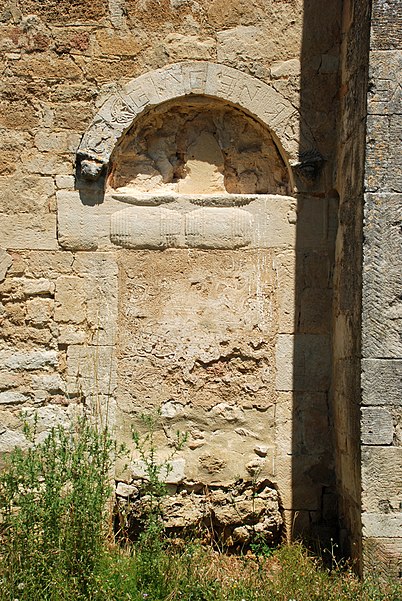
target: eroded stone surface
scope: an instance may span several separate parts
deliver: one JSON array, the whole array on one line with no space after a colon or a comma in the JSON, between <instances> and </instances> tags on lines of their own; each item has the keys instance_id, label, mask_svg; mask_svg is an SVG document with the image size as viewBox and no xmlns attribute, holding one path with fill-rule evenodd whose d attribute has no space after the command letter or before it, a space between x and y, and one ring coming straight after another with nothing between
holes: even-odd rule
<instances>
[{"instance_id":1,"label":"eroded stone surface","mask_svg":"<svg viewBox=\"0 0 402 601\"><path fill-rule=\"evenodd\" d=\"M178 494L162 499L161 508L164 524L168 533L177 534L196 531L203 533L208 532L213 539L219 539L224 546L244 549L257 538L269 544L275 544L280 540L283 524L280 504L277 491L268 482L262 481L255 483L238 481L230 487L190 492L184 488ZM122 522L121 527L123 532L128 531L137 535L140 528L140 522L149 502L146 496L142 498L135 486L135 482L133 487L119 485L121 499L117 506ZM127 489L134 491L128 502L122 500L128 497Z\"/></svg>"},{"instance_id":2,"label":"eroded stone surface","mask_svg":"<svg viewBox=\"0 0 402 601\"><path fill-rule=\"evenodd\" d=\"M264 193L290 194L291 188L286 167L267 130L238 110L227 104L198 96L193 96L170 103L140 118L125 136L122 143L116 148L112 157L113 168L108 184L117 190L130 188L138 192L156 190L176 192L186 194L241 193L245 194Z\"/></svg>"}]
</instances>

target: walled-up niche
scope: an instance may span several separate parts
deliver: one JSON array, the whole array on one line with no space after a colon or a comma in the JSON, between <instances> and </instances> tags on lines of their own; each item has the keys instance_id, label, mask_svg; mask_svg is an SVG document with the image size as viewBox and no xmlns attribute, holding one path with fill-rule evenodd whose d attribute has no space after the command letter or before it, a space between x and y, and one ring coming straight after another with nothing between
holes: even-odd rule
<instances>
[{"instance_id":1,"label":"walled-up niche","mask_svg":"<svg viewBox=\"0 0 402 601\"><path fill-rule=\"evenodd\" d=\"M63 248L75 251L98 251L102 261L112 261L118 288L103 277L99 327L105 357L112 357L108 376L113 384L104 393L116 408L114 420L118 440L130 446L132 427L141 431L140 414L159 410L163 422L156 441L162 457L170 457L177 429L188 433L188 444L173 461L173 469L167 479L174 499L169 510L171 528L180 528L193 515L195 528L207 514L216 516L213 527L245 545L256 528L269 540L279 540L283 522L282 508L292 508L292 438L293 368L296 225L299 218L309 229L308 248L325 246L328 224L324 202L305 198L297 207L290 163L297 161L299 119L293 105L273 88L255 78L225 66L207 63L175 64L132 80L105 102L84 135L77 154L77 190L58 193L58 239ZM304 388L314 387L314 372L327 371L326 333L311 348L310 337L299 341L308 359L300 362ZM126 470L122 464L116 467L116 480L129 486L144 475L142 462L137 460ZM322 483L314 488L318 506ZM313 456L305 471L318 461ZM259 497L253 497L257 480Z\"/></svg>"},{"instance_id":2,"label":"walled-up niche","mask_svg":"<svg viewBox=\"0 0 402 601\"><path fill-rule=\"evenodd\" d=\"M221 101L195 95L166 103L151 111L133 124L111 157L111 168L108 179L108 187L120 193L149 192L187 194L290 194L289 174L268 130L241 110Z\"/></svg>"}]
</instances>

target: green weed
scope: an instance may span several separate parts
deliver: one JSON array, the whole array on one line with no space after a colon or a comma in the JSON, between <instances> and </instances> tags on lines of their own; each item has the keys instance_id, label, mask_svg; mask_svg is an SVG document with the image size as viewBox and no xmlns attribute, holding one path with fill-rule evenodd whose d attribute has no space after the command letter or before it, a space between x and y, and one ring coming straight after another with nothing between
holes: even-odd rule
<instances>
[{"instance_id":1,"label":"green weed","mask_svg":"<svg viewBox=\"0 0 402 601\"><path fill-rule=\"evenodd\" d=\"M81 418L70 430L59 426L53 428L43 442L35 443L35 432L26 431L31 443L27 450L14 449L6 460L6 467L0 478L0 544L1 599L38 600L75 599L86 598L91 586L93 576L105 550L108 523L107 502L111 495L110 474L115 446L106 429L100 430L90 423L89 419Z\"/></svg>"},{"instance_id":2,"label":"green weed","mask_svg":"<svg viewBox=\"0 0 402 601\"><path fill-rule=\"evenodd\" d=\"M138 455L145 466L144 495L150 499L144 531L135 544L121 548L112 541L110 535L110 472L117 450L106 429L97 428L88 419L82 419L70 429L54 428L43 442L35 443L31 432L31 446L25 451L16 448L7 459L7 466L0 478L0 601L400 601L402 594L400 582L386 582L373 576L361 583L345 563L341 569L337 563L329 570L320 559L311 554L300 544L286 545L268 552L263 542L255 538L253 552L241 557L219 553L192 540L168 541L163 535L160 501L166 491L163 482L167 468L166 462L158 462L154 435L157 422L150 422L148 433L142 437L134 432L134 441ZM186 440L178 434L177 449L181 448Z\"/></svg>"}]
</instances>

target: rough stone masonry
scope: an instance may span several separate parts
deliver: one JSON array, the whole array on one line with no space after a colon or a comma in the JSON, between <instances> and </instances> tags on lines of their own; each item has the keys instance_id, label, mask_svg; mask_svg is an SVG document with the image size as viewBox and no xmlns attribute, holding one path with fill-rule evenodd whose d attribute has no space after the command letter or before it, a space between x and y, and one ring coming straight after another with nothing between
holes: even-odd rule
<instances>
[{"instance_id":1,"label":"rough stone masonry","mask_svg":"<svg viewBox=\"0 0 402 601\"><path fill-rule=\"evenodd\" d=\"M344 549L360 561L360 570L379 565L397 575L401 570L401 505L400 316L398 225L400 169L397 159L400 41L391 16L399 3L374 1L371 23L369 2L333 0L323 12L319 1L285 0L144 0L74 1L6 0L0 12L1 79L0 144L0 451L27 444L21 424L37 415L39 437L57 423L67 424L83 405L108 422L117 439L132 448L130 465L115 464L118 503L136 502L143 466L133 450L131 428L142 429L141 413L161 411L157 439L161 462L172 454L176 430L188 432L188 444L175 456L166 478L170 494L165 507L167 526L173 530L211 524L231 547L246 545L255 531L274 544L284 536L339 537Z\"/></svg>"}]
</instances>

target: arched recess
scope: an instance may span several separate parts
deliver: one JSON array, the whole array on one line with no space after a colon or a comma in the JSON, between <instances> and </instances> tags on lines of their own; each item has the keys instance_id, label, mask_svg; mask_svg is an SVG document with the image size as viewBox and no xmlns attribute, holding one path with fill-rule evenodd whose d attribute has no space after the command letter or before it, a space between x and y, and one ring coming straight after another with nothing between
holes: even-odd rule
<instances>
[{"instance_id":1,"label":"arched recess","mask_svg":"<svg viewBox=\"0 0 402 601\"><path fill-rule=\"evenodd\" d=\"M171 100L193 95L202 95L227 101L243 110L268 128L290 173L290 166L297 163L300 152L300 116L296 108L274 88L256 78L224 65L207 62L186 62L173 64L145 74L129 82L104 103L84 135L77 153L77 171L78 179L97 180L106 174L111 155L116 145L132 124L135 119L151 108ZM312 149L313 144L307 140L306 150Z\"/></svg>"}]
</instances>

